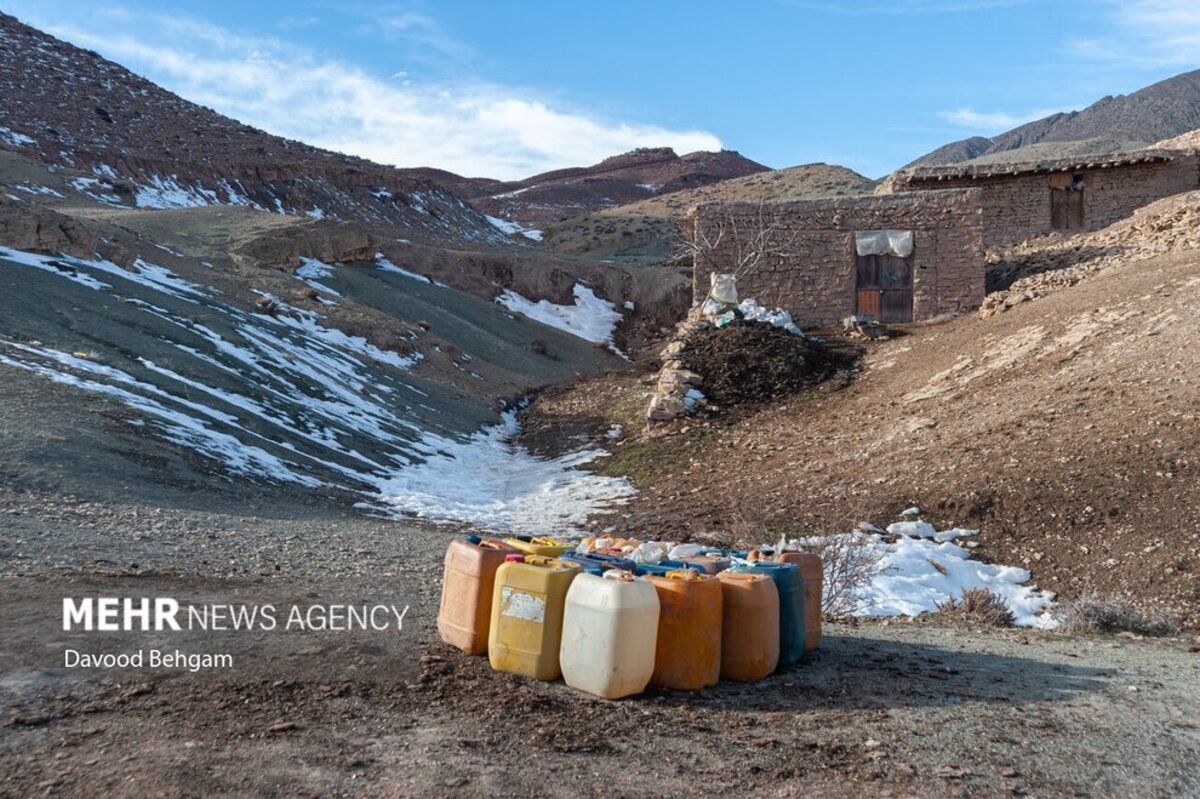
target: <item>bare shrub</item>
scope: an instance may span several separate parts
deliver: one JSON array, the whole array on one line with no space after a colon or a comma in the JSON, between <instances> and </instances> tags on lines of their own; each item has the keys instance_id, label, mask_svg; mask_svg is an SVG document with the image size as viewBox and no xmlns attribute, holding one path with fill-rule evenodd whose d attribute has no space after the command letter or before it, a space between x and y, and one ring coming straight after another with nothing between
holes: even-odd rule
<instances>
[{"instance_id":1,"label":"bare shrub","mask_svg":"<svg viewBox=\"0 0 1200 799\"><path fill-rule=\"evenodd\" d=\"M994 627L1012 627L1016 619L1001 597L985 588L977 587L964 590L957 602L952 598L938 605L938 613L964 621Z\"/></svg>"},{"instance_id":2,"label":"bare shrub","mask_svg":"<svg viewBox=\"0 0 1200 799\"><path fill-rule=\"evenodd\" d=\"M754 272L764 260L776 260L793 254L798 232L785 229L786 213L770 204L765 196L760 198L749 213L737 214L731 209L712 216L707 227L693 224L688 236L677 241L669 262L704 262L716 272L729 272L738 277Z\"/></svg>"},{"instance_id":3,"label":"bare shrub","mask_svg":"<svg viewBox=\"0 0 1200 799\"><path fill-rule=\"evenodd\" d=\"M1060 623L1060 629L1069 632L1129 632L1145 636L1166 637L1178 634L1180 629L1177 618L1167 610L1144 606L1115 595L1102 595L1095 591L1090 591L1074 599L1061 603L1054 615Z\"/></svg>"},{"instance_id":4,"label":"bare shrub","mask_svg":"<svg viewBox=\"0 0 1200 799\"><path fill-rule=\"evenodd\" d=\"M873 603L863 595L864 591L883 570L882 555L871 537L860 532L822 536L812 536L802 529L766 523L761 515L741 509L734 516L728 524L732 544L752 547L777 540L776 550L797 549L815 554L821 559L823 566L823 581L822 612L826 618L843 618L861 614L870 609Z\"/></svg>"},{"instance_id":5,"label":"bare shrub","mask_svg":"<svg viewBox=\"0 0 1200 799\"><path fill-rule=\"evenodd\" d=\"M803 548L821 558L824 570L824 580L822 610L826 617L843 617L861 614L870 608L872 603L863 596L863 591L883 570L882 555L870 537L860 533L852 533L827 536L812 540L812 544Z\"/></svg>"}]
</instances>

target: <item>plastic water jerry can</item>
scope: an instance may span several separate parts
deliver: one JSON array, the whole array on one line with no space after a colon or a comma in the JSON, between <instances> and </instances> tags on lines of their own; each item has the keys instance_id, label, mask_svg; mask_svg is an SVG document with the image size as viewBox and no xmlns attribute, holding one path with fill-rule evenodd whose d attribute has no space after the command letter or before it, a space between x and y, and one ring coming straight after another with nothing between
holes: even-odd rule
<instances>
[{"instance_id":1,"label":"plastic water jerry can","mask_svg":"<svg viewBox=\"0 0 1200 799\"><path fill-rule=\"evenodd\" d=\"M581 572L580 564L539 556L509 555L496 571L488 645L489 661L493 669L515 673L541 680L555 680L561 675L559 657L565 598L571 583Z\"/></svg>"},{"instance_id":2,"label":"plastic water jerry can","mask_svg":"<svg viewBox=\"0 0 1200 799\"><path fill-rule=\"evenodd\" d=\"M811 552L785 551L776 555L776 561L781 562L794 563L799 567L805 588L805 623L806 637L805 652L815 650L819 645L822 632L822 612L823 564L819 556Z\"/></svg>"},{"instance_id":3,"label":"plastic water jerry can","mask_svg":"<svg viewBox=\"0 0 1200 799\"><path fill-rule=\"evenodd\" d=\"M438 632L443 641L471 655L481 654L487 651L495 573L506 557L515 551L498 540L469 536L452 539L445 554L441 597L437 623Z\"/></svg>"},{"instance_id":4,"label":"plastic water jerry can","mask_svg":"<svg viewBox=\"0 0 1200 799\"><path fill-rule=\"evenodd\" d=\"M768 561L757 561L752 563L735 564L731 571L765 574L774 580L779 595L780 649L778 668L787 668L799 662L803 656L806 639L805 628L805 600L804 583L798 565Z\"/></svg>"},{"instance_id":5,"label":"plastic water jerry can","mask_svg":"<svg viewBox=\"0 0 1200 799\"><path fill-rule=\"evenodd\" d=\"M569 542L547 537L515 536L504 540L504 543L515 550L523 551L527 554L548 557L557 557L573 548Z\"/></svg>"},{"instance_id":6,"label":"plastic water jerry can","mask_svg":"<svg viewBox=\"0 0 1200 799\"><path fill-rule=\"evenodd\" d=\"M717 575L722 587L723 611L721 679L737 681L757 681L770 675L777 668L779 657L779 593L772 579L769 575L744 572L725 571Z\"/></svg>"},{"instance_id":7,"label":"plastic water jerry can","mask_svg":"<svg viewBox=\"0 0 1200 799\"><path fill-rule=\"evenodd\" d=\"M717 683L720 675L722 619L722 597L721 584L716 578L689 568L670 572L664 576L651 575L645 578L652 583L658 594L660 609L655 665L651 681L656 686L680 690L695 690Z\"/></svg>"},{"instance_id":8,"label":"plastic water jerry can","mask_svg":"<svg viewBox=\"0 0 1200 799\"><path fill-rule=\"evenodd\" d=\"M723 556L706 554L682 558L683 562L708 574L716 574L728 569L732 563L731 558Z\"/></svg>"},{"instance_id":9,"label":"plastic water jerry can","mask_svg":"<svg viewBox=\"0 0 1200 799\"><path fill-rule=\"evenodd\" d=\"M586 569L590 567L598 568L602 571L614 569L634 572L636 565L632 560L605 553L597 552L584 553L574 552L567 552L560 556L560 559L569 560L580 564Z\"/></svg>"},{"instance_id":10,"label":"plastic water jerry can","mask_svg":"<svg viewBox=\"0 0 1200 799\"><path fill-rule=\"evenodd\" d=\"M654 587L644 579L638 579L630 571L610 569L601 577L581 573L572 583L566 598L560 654L561 669L565 682L575 689L607 699L615 699L641 693L649 682L654 671L657 632L659 619L659 599Z\"/></svg>"}]
</instances>

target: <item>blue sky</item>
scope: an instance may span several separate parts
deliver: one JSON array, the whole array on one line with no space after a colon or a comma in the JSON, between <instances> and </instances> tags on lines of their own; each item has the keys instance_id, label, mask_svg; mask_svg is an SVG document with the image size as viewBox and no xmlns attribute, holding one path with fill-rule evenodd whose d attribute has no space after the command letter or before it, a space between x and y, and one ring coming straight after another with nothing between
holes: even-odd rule
<instances>
[{"instance_id":1,"label":"blue sky","mask_svg":"<svg viewBox=\"0 0 1200 799\"><path fill-rule=\"evenodd\" d=\"M185 3L143 0L0 0L0 9L79 45L89 47L196 102L279 134L401 166L436 166L466 174L514 178L553 168L586 164L636 146L672 145L679 152L727 147L775 168L820 161L843 164L876 178L948 140L995 133L1050 112L1082 107L1107 94L1124 93L1200 65L1200 0L810 0L542 2L325 2L321 0Z\"/></svg>"}]
</instances>

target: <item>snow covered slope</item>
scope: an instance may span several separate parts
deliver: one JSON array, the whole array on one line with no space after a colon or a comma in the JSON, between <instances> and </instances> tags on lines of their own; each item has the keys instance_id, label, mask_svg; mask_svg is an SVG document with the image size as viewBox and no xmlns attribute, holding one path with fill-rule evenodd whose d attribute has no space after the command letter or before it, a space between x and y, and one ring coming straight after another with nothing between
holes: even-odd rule
<instances>
[{"instance_id":1,"label":"snow covered slope","mask_svg":"<svg viewBox=\"0 0 1200 799\"><path fill-rule=\"evenodd\" d=\"M108 261L49 256L0 248L0 379L44 379L120 402L132 412L126 422L185 449L232 477L354 492L373 509L443 521L467 521L493 529L542 531L579 525L590 510L617 502L632 492L624 481L592 476L575 468L598 453L590 452L556 460L538 459L510 444L513 416L499 417L487 404L455 384L423 372L423 354L415 347L407 355L331 326L320 313L292 306L277 297L263 296L264 314L243 310L215 289L138 258L128 270ZM456 361L462 381L472 382L475 359L515 359L513 342L525 342L536 333L495 306L381 265L337 266L308 260L295 279L336 284L338 290L389 295L434 319L439 305L477 333L457 339L477 352L462 352Z\"/></svg>"}]
</instances>

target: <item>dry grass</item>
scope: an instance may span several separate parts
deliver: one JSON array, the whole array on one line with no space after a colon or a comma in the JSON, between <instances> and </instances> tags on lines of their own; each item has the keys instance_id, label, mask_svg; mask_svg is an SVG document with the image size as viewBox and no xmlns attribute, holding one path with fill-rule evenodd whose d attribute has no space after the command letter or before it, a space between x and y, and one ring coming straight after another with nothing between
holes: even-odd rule
<instances>
[{"instance_id":1,"label":"dry grass","mask_svg":"<svg viewBox=\"0 0 1200 799\"><path fill-rule=\"evenodd\" d=\"M1016 618L1000 596L984 588L971 588L963 591L960 598L957 602L952 598L938 606L938 613L963 621L993 627L1012 627Z\"/></svg>"},{"instance_id":2,"label":"dry grass","mask_svg":"<svg viewBox=\"0 0 1200 799\"><path fill-rule=\"evenodd\" d=\"M1169 611L1159 608L1148 607L1115 595L1103 595L1091 590L1075 599L1061 603L1055 615L1060 623L1060 629L1069 632L1129 632L1144 636L1167 637L1177 635L1180 630L1178 619Z\"/></svg>"}]
</instances>

